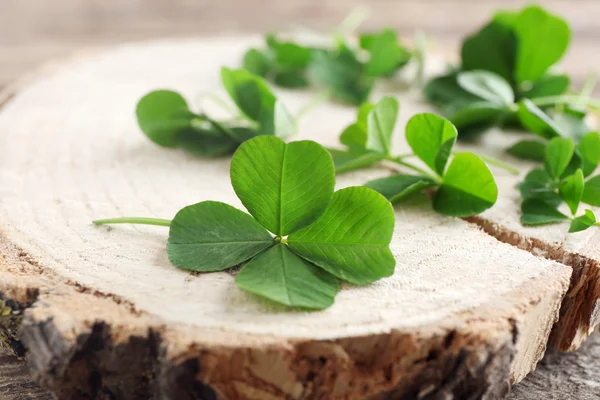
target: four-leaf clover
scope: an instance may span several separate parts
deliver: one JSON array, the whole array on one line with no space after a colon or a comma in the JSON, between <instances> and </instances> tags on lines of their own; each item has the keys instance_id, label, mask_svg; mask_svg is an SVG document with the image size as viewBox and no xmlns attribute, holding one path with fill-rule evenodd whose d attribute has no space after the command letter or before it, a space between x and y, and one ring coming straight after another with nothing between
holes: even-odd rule
<instances>
[{"instance_id":1,"label":"four-leaf clover","mask_svg":"<svg viewBox=\"0 0 600 400\"><path fill-rule=\"evenodd\" d=\"M170 260L175 266L188 270L202 272L220 271L244 264L234 280L240 288L284 305L309 309L322 309L331 306L339 289L338 278L353 284L366 284L393 274L396 262L389 248L394 227L394 212L390 203L376 191L365 187L350 187L334 192L335 176L332 158L323 147L312 141L301 141L286 143L276 137L263 135L244 142L233 155L230 169L231 181L234 190L250 214L222 202L204 201L181 209L171 221L140 218L121 218L95 221L96 224L121 223L139 223L170 226L167 252Z\"/></svg>"}]
</instances>

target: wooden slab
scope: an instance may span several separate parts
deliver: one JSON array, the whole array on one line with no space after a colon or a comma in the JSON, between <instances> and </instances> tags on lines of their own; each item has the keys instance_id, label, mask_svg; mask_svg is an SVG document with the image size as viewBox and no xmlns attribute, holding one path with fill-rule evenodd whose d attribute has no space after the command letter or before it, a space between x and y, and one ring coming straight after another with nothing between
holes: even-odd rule
<instances>
[{"instance_id":1,"label":"wooden slab","mask_svg":"<svg viewBox=\"0 0 600 400\"><path fill-rule=\"evenodd\" d=\"M206 160L152 146L139 132L132 112L137 99L151 88L174 88L193 99L200 92L217 90L219 65L236 65L246 42L225 39L212 41L169 41L127 46L67 63L20 89L0 112L0 293L28 310L22 323L22 339L35 377L64 399L77 394L137 399L155 395L164 399L219 398L275 399L284 398L366 398L496 396L507 392L510 381L520 381L543 355L547 338L568 285L570 269L499 242L465 221L435 215L426 205L407 204L397 210L397 222L392 249L398 261L395 275L366 287L344 287L332 308L318 313L291 312L267 306L236 288L229 273L192 275L171 266L165 255L166 230L153 227L93 227L89 221L103 216L134 215L170 217L182 206L207 199L220 200L241 207L228 182L228 159ZM303 123L299 137L334 143L342 127L352 118L355 110L329 105L318 110ZM375 170L342 177L339 187L360 183L388 172ZM284 93L285 102L296 110L311 94Z\"/></svg>"},{"instance_id":2,"label":"wooden slab","mask_svg":"<svg viewBox=\"0 0 600 400\"><path fill-rule=\"evenodd\" d=\"M562 304L560 322L554 327L550 342L553 347L563 350L576 350L600 322L600 229L596 228L573 234L568 233L569 222L560 223L537 227L526 227L520 224L520 194L514 187L522 180L523 176L515 177L496 170L500 194L498 202L493 208L470 220L482 226L484 230L500 240L549 259L555 260L570 266L573 270L569 291ZM506 154L504 150L525 136L514 133L495 130L484 135L476 146L481 151L508 162L526 173L538 165L520 160ZM568 207L562 210L569 215ZM597 211L596 207L585 206ZM580 213L585 209L580 206Z\"/></svg>"}]
</instances>

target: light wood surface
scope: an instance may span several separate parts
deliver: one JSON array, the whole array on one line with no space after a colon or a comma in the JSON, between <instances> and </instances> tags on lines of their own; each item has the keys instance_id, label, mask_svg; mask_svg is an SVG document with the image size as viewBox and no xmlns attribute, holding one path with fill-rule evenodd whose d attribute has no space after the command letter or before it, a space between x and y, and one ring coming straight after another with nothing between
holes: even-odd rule
<instances>
[{"instance_id":1,"label":"light wood surface","mask_svg":"<svg viewBox=\"0 0 600 400\"><path fill-rule=\"evenodd\" d=\"M242 207L229 184L229 158L203 159L155 147L139 131L131 108L150 87L168 87L192 99L199 93L219 91L218 76L220 65L235 65L252 42L242 37L200 40L170 40L123 46L90 56L81 56L42 74L26 85L0 110L0 130L13 133L0 139L1 179L7 184L0 189L4 263L0 265L4 277L0 292L15 292L14 280L38 293L33 308L25 314L21 335L35 374L65 399L79 392L95 395L96 390L110 392L122 398L143 399L141 392L175 400L179 394L158 389L150 382L140 382L148 369L162 370L157 382L175 373L173 387L182 387L178 360L200 362L199 382L211 388L221 398L273 399L398 397L426 393L430 396L503 395L511 382L521 381L542 356L569 282L571 269L499 242L470 223L434 213L426 199L396 207L396 222L391 248L398 264L393 276L368 286L345 286L332 307L321 312L286 312L265 304L237 288L228 272L191 275L170 265L165 255L166 230L154 227L94 227L89 221L111 215L173 216L182 206L209 199ZM338 142L338 133L354 117L355 109L328 103L314 110L300 125L295 139L311 139L332 147ZM73 291L69 282L77 282L90 290L117 296L136 310L126 306L90 313L101 305L83 293ZM75 379L63 371L76 368L72 358L97 360L96 373L101 381L99 388L88 387L89 376L82 371ZM97 338L100 347L113 347L106 355L92 355L79 345L80 337L95 336L89 325L101 323L105 334ZM338 188L354 186L389 173L387 168L338 176ZM401 127L419 110L417 90L399 94L403 109L397 126ZM293 114L311 98L311 92L280 93ZM140 349L118 350L146 330L159 338L157 346L148 339ZM129 387L109 380L115 373L107 365L113 359L119 363L117 371L132 377ZM298 369L298 362L312 362L324 358L323 365L312 365L310 374ZM24 253L32 265L13 271ZM163 354L156 360L146 361L145 352ZM406 153L406 145L398 139L395 152ZM238 359L231 352L252 353ZM200 347L207 355L199 355L191 349ZM140 367L124 366L127 358ZM213 365L210 356L222 360Z\"/></svg>"},{"instance_id":2,"label":"light wood surface","mask_svg":"<svg viewBox=\"0 0 600 400\"><path fill-rule=\"evenodd\" d=\"M351 1L255 1L243 2L230 0L218 2L162 1L87 1L61 0L50 3L40 0L20 0L20 2L0 2L0 87L6 85L24 72L49 59L64 56L75 50L87 47L104 46L125 41L153 38L224 34L236 32L261 32L266 29L284 27L293 22L319 29L326 29L339 20L359 2ZM411 34L415 28L421 28L444 50L454 48L458 38L479 25L500 4L511 7L525 3L520 1L489 2L470 0L456 1L432 1L370 2L374 14L365 27L376 27L383 24L396 27L406 34ZM536 387L543 387L545 383L554 385L556 399L567 399L570 393L578 393L581 399L592 398L599 377L590 374L584 363L595 359L592 355L600 352L597 346L587 345L584 350L564 357L553 355L547 361L548 368L541 368L523 384L517 386L512 398L517 399L536 398ZM580 81L600 63L600 53L597 46L600 30L596 20L600 6L596 1L562 1L541 2L546 6L565 15L573 25L575 34L573 49L565 60L564 67ZM5 386L0 380L0 394L17 396L14 387ZM0 373L2 377L11 375L10 382L24 382L14 374ZM559 389L560 382L567 382L568 391ZM13 362L0 365L8 365L15 371ZM24 389L29 384L19 383ZM564 372L557 376L558 368Z\"/></svg>"}]
</instances>

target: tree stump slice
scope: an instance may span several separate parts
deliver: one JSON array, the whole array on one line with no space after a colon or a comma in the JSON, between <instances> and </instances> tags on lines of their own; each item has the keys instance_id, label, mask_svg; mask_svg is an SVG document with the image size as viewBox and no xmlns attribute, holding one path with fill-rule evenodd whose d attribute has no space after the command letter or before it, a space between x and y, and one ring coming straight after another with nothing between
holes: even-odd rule
<instances>
[{"instance_id":1,"label":"tree stump slice","mask_svg":"<svg viewBox=\"0 0 600 400\"><path fill-rule=\"evenodd\" d=\"M18 90L0 111L0 296L24 312L20 337L35 378L62 398L129 399L298 399L497 398L533 369L544 353L549 335L570 282L571 268L502 243L467 221L439 216L418 199L398 207L392 250L398 262L394 276L363 287L344 286L333 307L321 312L290 311L265 304L234 286L232 273L191 274L169 265L165 250L167 229L141 226L94 227L92 219L126 215L171 218L181 207L204 200L218 200L242 208L229 183L229 159L202 159L153 145L138 131L133 112L137 100L151 89L171 88L194 100L199 93L220 91L219 70L221 65L237 66L248 40L220 39L166 41L127 45L89 57L81 57L44 73ZM311 139L334 146L341 129L354 118L355 109L328 104L321 107L304 120L295 139ZM375 169L338 177L338 187L360 184L390 171ZM399 130L421 106L412 92L401 95L402 109ZM313 93L280 92L290 109L297 110ZM398 151L406 145L398 139Z\"/></svg>"},{"instance_id":2,"label":"tree stump slice","mask_svg":"<svg viewBox=\"0 0 600 400\"><path fill-rule=\"evenodd\" d=\"M526 173L539 165L514 158L506 153L505 149L527 136L513 132L508 133L497 130L492 130L481 137L479 141L471 145L478 149L481 153L491 155L521 169L522 174L517 177L495 170L496 179L501 193L495 206L478 216L468 219L478 224L488 233L500 240L533 253L562 263L573 268L570 287L561 307L561 316L551 335L550 342L553 347L565 351L577 350L600 323L600 229L596 228L577 233L568 233L570 221L537 227L523 226L519 220L521 215L520 208L521 201L519 192L514 188L523 178ZM580 215L585 208L591 208L598 216L599 208L581 204L579 210ZM564 204L560 210L570 216L568 208Z\"/></svg>"}]
</instances>

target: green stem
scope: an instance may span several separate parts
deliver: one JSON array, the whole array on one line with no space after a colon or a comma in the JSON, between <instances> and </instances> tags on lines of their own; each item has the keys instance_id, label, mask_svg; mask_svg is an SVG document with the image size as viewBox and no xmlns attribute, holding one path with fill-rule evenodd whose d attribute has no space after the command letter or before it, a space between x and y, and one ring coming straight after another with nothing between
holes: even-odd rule
<instances>
[{"instance_id":1,"label":"green stem","mask_svg":"<svg viewBox=\"0 0 600 400\"><path fill-rule=\"evenodd\" d=\"M441 182L439 177L433 175L423 169L411 164L404 161L399 157L396 157L390 156L385 159L407 168L419 173L420 174L431 179L436 182L439 183Z\"/></svg>"},{"instance_id":2,"label":"green stem","mask_svg":"<svg viewBox=\"0 0 600 400\"><path fill-rule=\"evenodd\" d=\"M585 105L593 109L600 110L600 100L594 99L594 98L576 95L561 95L557 96L550 96L542 97L531 99L532 103L538 106L549 106L559 104L565 104L576 103L580 104Z\"/></svg>"},{"instance_id":3,"label":"green stem","mask_svg":"<svg viewBox=\"0 0 600 400\"><path fill-rule=\"evenodd\" d=\"M594 222L594 226L599 226L600 228L600 221L599 221L595 223Z\"/></svg>"},{"instance_id":4,"label":"green stem","mask_svg":"<svg viewBox=\"0 0 600 400\"><path fill-rule=\"evenodd\" d=\"M415 84L420 87L423 86L425 71L425 65L426 43L426 39L424 33L421 31L417 31L415 34L415 42L416 46L415 50L413 54L417 61L417 69L415 81Z\"/></svg>"},{"instance_id":5,"label":"green stem","mask_svg":"<svg viewBox=\"0 0 600 400\"><path fill-rule=\"evenodd\" d=\"M136 217L123 217L121 218L103 219L92 221L95 225L116 224L138 224L147 225L164 226L169 227L171 223L170 220L154 218Z\"/></svg>"},{"instance_id":6,"label":"green stem","mask_svg":"<svg viewBox=\"0 0 600 400\"><path fill-rule=\"evenodd\" d=\"M582 89L579 95L583 97L589 97L592 93L597 83L597 74L592 72L588 76L585 81Z\"/></svg>"},{"instance_id":7,"label":"green stem","mask_svg":"<svg viewBox=\"0 0 600 400\"><path fill-rule=\"evenodd\" d=\"M504 162L494 158L486 156L481 155L477 155L486 163L501 168L516 176L520 174L520 170Z\"/></svg>"},{"instance_id":8,"label":"green stem","mask_svg":"<svg viewBox=\"0 0 600 400\"><path fill-rule=\"evenodd\" d=\"M359 6L350 11L350 12L333 32L335 36L339 35L343 37L355 31L368 18L371 12L370 7L364 6Z\"/></svg>"},{"instance_id":9,"label":"green stem","mask_svg":"<svg viewBox=\"0 0 600 400\"><path fill-rule=\"evenodd\" d=\"M296 114L295 117L296 123L304 116L309 112L321 104L329 99L330 95L330 90L325 90L312 98L305 103Z\"/></svg>"},{"instance_id":10,"label":"green stem","mask_svg":"<svg viewBox=\"0 0 600 400\"><path fill-rule=\"evenodd\" d=\"M416 157L416 154L412 153L403 153L405 154L400 154L396 156L396 158L401 159L408 158L412 158Z\"/></svg>"},{"instance_id":11,"label":"green stem","mask_svg":"<svg viewBox=\"0 0 600 400\"><path fill-rule=\"evenodd\" d=\"M229 129L225 127L220 123L211 119L208 119L209 123L217 130L234 141L235 142L239 142L239 138L234 135Z\"/></svg>"},{"instance_id":12,"label":"green stem","mask_svg":"<svg viewBox=\"0 0 600 400\"><path fill-rule=\"evenodd\" d=\"M237 110L232 107L229 103L217 95L213 93L207 93L202 96L202 100L211 100L215 105L219 106L222 110L227 112L228 113L233 117L237 114Z\"/></svg>"}]
</instances>

